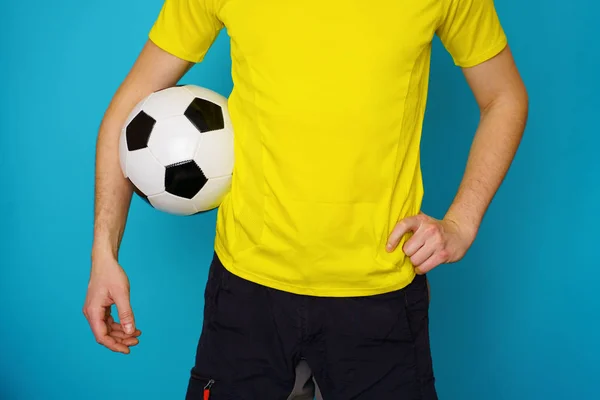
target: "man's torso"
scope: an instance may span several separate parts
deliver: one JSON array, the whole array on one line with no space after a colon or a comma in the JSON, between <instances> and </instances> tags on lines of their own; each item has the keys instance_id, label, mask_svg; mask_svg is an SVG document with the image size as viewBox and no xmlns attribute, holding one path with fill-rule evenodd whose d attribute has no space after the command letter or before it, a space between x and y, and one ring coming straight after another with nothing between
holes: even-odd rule
<instances>
[{"instance_id":1,"label":"man's torso","mask_svg":"<svg viewBox=\"0 0 600 400\"><path fill-rule=\"evenodd\" d=\"M386 239L398 220L419 213L423 194L419 153L420 140L427 93L432 39L437 33L458 66L469 67L491 58L507 44L491 0L331 0L167 0L150 36L156 44L181 58L199 63L223 26L231 38L233 90L229 98L229 110L234 130L235 163L231 191L219 208L215 249L227 270L250 281L289 292L321 296L359 296L389 292L406 286L416 276L410 261L401 250L403 242L392 254L385 250Z\"/></svg>"},{"instance_id":2,"label":"man's torso","mask_svg":"<svg viewBox=\"0 0 600 400\"><path fill-rule=\"evenodd\" d=\"M232 193L222 206L219 216L217 250L226 265L239 275L266 285L297 293L338 296L371 294L397 289L410 281L414 275L401 251L389 255L385 250L386 237L398 219L419 212L422 193L418 149L427 88L431 43L441 11L440 1L363 1L327 2L311 0L301 2L266 0L252 1L231 0L223 2L219 14L231 38L234 87L229 103L236 137L236 163Z\"/></svg>"}]
</instances>

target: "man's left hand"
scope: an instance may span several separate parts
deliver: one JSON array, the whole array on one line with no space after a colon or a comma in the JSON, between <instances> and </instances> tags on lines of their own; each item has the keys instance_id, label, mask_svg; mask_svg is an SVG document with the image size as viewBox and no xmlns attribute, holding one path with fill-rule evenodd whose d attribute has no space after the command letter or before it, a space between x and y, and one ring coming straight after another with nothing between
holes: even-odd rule
<instances>
[{"instance_id":1,"label":"man's left hand","mask_svg":"<svg viewBox=\"0 0 600 400\"><path fill-rule=\"evenodd\" d=\"M403 251L411 260L417 274L425 274L441 264L459 261L464 256L475 238L456 222L448 218L438 220L421 213L421 214L403 219L398 222L389 237L386 248L387 252L393 252L404 235L413 232L412 237L403 245Z\"/></svg>"}]
</instances>

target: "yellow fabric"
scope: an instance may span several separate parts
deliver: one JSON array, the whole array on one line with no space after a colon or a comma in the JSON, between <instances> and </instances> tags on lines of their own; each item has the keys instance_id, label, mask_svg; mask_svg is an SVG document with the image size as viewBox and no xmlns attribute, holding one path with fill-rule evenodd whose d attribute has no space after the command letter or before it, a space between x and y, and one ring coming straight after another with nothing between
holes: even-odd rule
<instances>
[{"instance_id":1,"label":"yellow fabric","mask_svg":"<svg viewBox=\"0 0 600 400\"><path fill-rule=\"evenodd\" d=\"M426 102L432 38L437 33L457 64L467 68L493 57L506 46L506 38L491 0L288 0L167 0L149 36L162 49L192 62L201 61L221 27L226 27L231 40L233 91L229 98L229 109L234 129L235 163L232 189L218 210L215 250L228 270L247 280L293 293L323 296L357 296L378 294L402 288L414 279L414 267L400 249L390 254L385 251L387 237L399 219L419 213L423 192L419 154L422 123Z\"/></svg>"}]
</instances>

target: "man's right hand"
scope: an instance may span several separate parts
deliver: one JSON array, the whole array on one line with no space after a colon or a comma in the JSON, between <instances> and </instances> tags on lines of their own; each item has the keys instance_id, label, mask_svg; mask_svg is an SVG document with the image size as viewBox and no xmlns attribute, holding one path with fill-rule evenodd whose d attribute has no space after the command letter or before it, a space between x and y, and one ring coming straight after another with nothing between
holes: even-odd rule
<instances>
[{"instance_id":1,"label":"man's right hand","mask_svg":"<svg viewBox=\"0 0 600 400\"><path fill-rule=\"evenodd\" d=\"M131 353L129 348L139 343L138 338L142 332L136 329L134 317L130 303L129 280L122 267L113 259L104 259L93 262L89 284L83 312L98 343L113 351L127 354ZM116 322L111 314L111 308L114 303L116 305L119 322Z\"/></svg>"}]
</instances>

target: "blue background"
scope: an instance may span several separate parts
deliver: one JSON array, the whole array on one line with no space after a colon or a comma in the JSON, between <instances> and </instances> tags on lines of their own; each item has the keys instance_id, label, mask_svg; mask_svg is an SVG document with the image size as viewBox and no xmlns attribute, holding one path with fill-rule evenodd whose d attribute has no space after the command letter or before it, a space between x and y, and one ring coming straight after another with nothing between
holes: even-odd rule
<instances>
[{"instance_id":1,"label":"blue background","mask_svg":"<svg viewBox=\"0 0 600 400\"><path fill-rule=\"evenodd\" d=\"M201 326L202 295L213 244L215 212L187 218L161 214L134 198L120 259L132 282L132 305L143 334L141 344L128 356L114 354L96 344L81 311L87 287L92 235L95 136L105 108L136 57L161 6L161 0L4 2L0 38L0 191L0 399L103 400L112 394L126 399L182 399ZM600 370L600 302L596 285L600 277L599 229L600 171L598 115L600 48L593 27L600 9L597 2L578 0L567 2L497 0L497 7L531 97L530 119L524 139L509 175L490 208L476 243L462 262L437 269L430 277L432 284L431 336L440 398L445 400L600 399L597 377ZM434 46L429 102L423 140L423 163L426 191L424 211L441 218L456 191L478 117L476 105L460 71L436 39ZM228 36L222 33L204 63L194 68L183 80L229 95L231 88Z\"/></svg>"}]
</instances>

